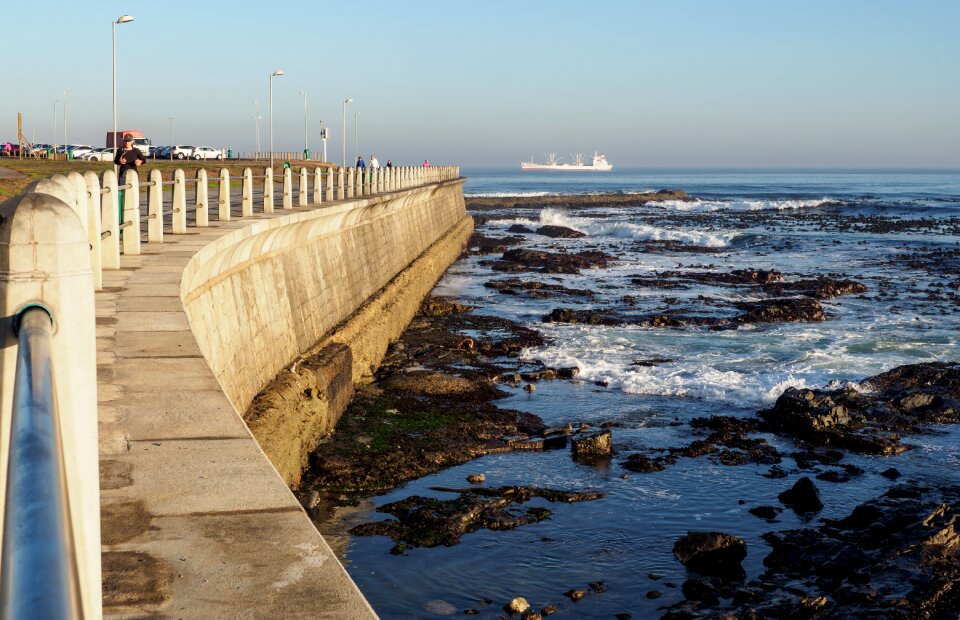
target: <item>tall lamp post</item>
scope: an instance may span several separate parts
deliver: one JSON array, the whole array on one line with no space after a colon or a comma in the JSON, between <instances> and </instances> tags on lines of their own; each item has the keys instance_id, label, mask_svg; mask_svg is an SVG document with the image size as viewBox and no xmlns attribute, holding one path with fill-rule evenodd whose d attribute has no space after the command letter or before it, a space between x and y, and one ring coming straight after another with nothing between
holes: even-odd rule
<instances>
[{"instance_id":1,"label":"tall lamp post","mask_svg":"<svg viewBox=\"0 0 960 620\"><path fill-rule=\"evenodd\" d=\"M68 90L64 90L63 110L63 114L64 122L63 120L64 138L64 149L65 161L68 157L68 143L69 145L67 134L67 95L72 91Z\"/></svg>"},{"instance_id":2,"label":"tall lamp post","mask_svg":"<svg viewBox=\"0 0 960 620\"><path fill-rule=\"evenodd\" d=\"M278 69L271 74L269 80L269 117L270 149L270 166L272 171L274 163L273 140L273 117L272 94L272 81L274 77L280 76L284 76L284 71Z\"/></svg>"},{"instance_id":3,"label":"tall lamp post","mask_svg":"<svg viewBox=\"0 0 960 620\"><path fill-rule=\"evenodd\" d=\"M355 139L354 158L355 162L359 154L358 147L358 133L359 115L359 111L355 111Z\"/></svg>"},{"instance_id":4,"label":"tall lamp post","mask_svg":"<svg viewBox=\"0 0 960 620\"><path fill-rule=\"evenodd\" d=\"M259 101L254 100L253 102L257 107L257 113L255 117L255 131L256 153L255 158L258 159L260 151L260 123L261 119L260 110L260 105Z\"/></svg>"},{"instance_id":5,"label":"tall lamp post","mask_svg":"<svg viewBox=\"0 0 960 620\"><path fill-rule=\"evenodd\" d=\"M134 21L133 17L129 15L122 15L117 20L112 22L112 48L113 70L113 148L114 161L116 159L117 143L117 92L116 31L116 25L127 23Z\"/></svg>"},{"instance_id":6,"label":"tall lamp post","mask_svg":"<svg viewBox=\"0 0 960 620\"><path fill-rule=\"evenodd\" d=\"M343 101L342 110L342 119L343 123L342 132L342 153L343 167L346 168L346 132L345 109L346 104L351 103L354 101L352 98L348 98Z\"/></svg>"},{"instance_id":7,"label":"tall lamp post","mask_svg":"<svg viewBox=\"0 0 960 620\"><path fill-rule=\"evenodd\" d=\"M56 115L57 107L58 102L59 104L59 99L54 99L53 118L53 133L51 143L51 148L56 150L57 132L57 113Z\"/></svg>"},{"instance_id":8,"label":"tall lamp post","mask_svg":"<svg viewBox=\"0 0 960 620\"><path fill-rule=\"evenodd\" d=\"M299 91L299 93L303 95L304 105L304 157L308 156L307 155L308 147L308 127L307 104L307 95L306 91Z\"/></svg>"}]
</instances>

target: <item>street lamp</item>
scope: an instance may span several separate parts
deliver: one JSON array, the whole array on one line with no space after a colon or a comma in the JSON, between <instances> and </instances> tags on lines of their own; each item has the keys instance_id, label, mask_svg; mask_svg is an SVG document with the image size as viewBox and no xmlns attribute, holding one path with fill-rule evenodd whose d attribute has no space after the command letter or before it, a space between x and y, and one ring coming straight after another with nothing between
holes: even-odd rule
<instances>
[{"instance_id":1,"label":"street lamp","mask_svg":"<svg viewBox=\"0 0 960 620\"><path fill-rule=\"evenodd\" d=\"M63 120L64 138L64 149L65 161L68 157L68 147L67 124L67 95L72 91L68 90L64 90L63 110L63 114L64 122Z\"/></svg>"},{"instance_id":2,"label":"street lamp","mask_svg":"<svg viewBox=\"0 0 960 620\"><path fill-rule=\"evenodd\" d=\"M260 111L260 105L259 101L254 100L253 102L257 107L257 113L255 117L255 129L256 149L256 153L255 158L258 159L260 151L260 122L261 118Z\"/></svg>"},{"instance_id":3,"label":"street lamp","mask_svg":"<svg viewBox=\"0 0 960 620\"><path fill-rule=\"evenodd\" d=\"M273 143L273 117L272 94L272 79L275 77L284 75L284 71L278 69L271 74L269 80L269 120L270 128L269 126L270 138L270 166L272 171L274 162Z\"/></svg>"},{"instance_id":4,"label":"street lamp","mask_svg":"<svg viewBox=\"0 0 960 620\"><path fill-rule=\"evenodd\" d=\"M304 104L304 156L306 157L308 149L308 128L307 105L307 96L306 91L299 91L299 94L303 94Z\"/></svg>"},{"instance_id":5,"label":"street lamp","mask_svg":"<svg viewBox=\"0 0 960 620\"><path fill-rule=\"evenodd\" d=\"M170 157L172 161L173 156L173 152L174 138L174 123L175 117L168 117L170 124L170 141L171 147L170 151L171 155Z\"/></svg>"},{"instance_id":6,"label":"street lamp","mask_svg":"<svg viewBox=\"0 0 960 620\"><path fill-rule=\"evenodd\" d=\"M355 111L355 141L354 158L355 162L359 153L358 148L358 131L359 115L359 111Z\"/></svg>"},{"instance_id":7,"label":"street lamp","mask_svg":"<svg viewBox=\"0 0 960 620\"><path fill-rule=\"evenodd\" d=\"M51 143L51 147L55 150L57 146L56 144L57 136L57 115L56 113L57 109L57 105L60 100L55 98L54 102L53 115L53 133Z\"/></svg>"},{"instance_id":8,"label":"street lamp","mask_svg":"<svg viewBox=\"0 0 960 620\"><path fill-rule=\"evenodd\" d=\"M343 167L346 168L346 134L345 111L345 105L354 101L352 98L348 98L343 101L342 110L343 129L342 138L343 142L342 147L342 153Z\"/></svg>"},{"instance_id":9,"label":"street lamp","mask_svg":"<svg viewBox=\"0 0 960 620\"><path fill-rule=\"evenodd\" d=\"M112 49L113 71L113 148L114 161L116 159L117 143L117 89L116 34L116 25L127 23L134 21L133 17L129 15L122 15L117 20L112 22Z\"/></svg>"}]
</instances>

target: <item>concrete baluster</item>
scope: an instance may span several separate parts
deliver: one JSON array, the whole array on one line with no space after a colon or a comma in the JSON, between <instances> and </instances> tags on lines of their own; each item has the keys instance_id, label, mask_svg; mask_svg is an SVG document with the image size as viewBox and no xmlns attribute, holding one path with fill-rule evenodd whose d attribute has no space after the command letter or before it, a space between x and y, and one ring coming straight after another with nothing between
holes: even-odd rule
<instances>
[{"instance_id":1,"label":"concrete baluster","mask_svg":"<svg viewBox=\"0 0 960 620\"><path fill-rule=\"evenodd\" d=\"M242 186L242 217L249 217L253 215L253 177L251 168L248 167L243 169Z\"/></svg>"},{"instance_id":2,"label":"concrete baluster","mask_svg":"<svg viewBox=\"0 0 960 620\"><path fill-rule=\"evenodd\" d=\"M196 172L196 227L207 227L209 224L209 219L208 176L206 170L201 168Z\"/></svg>"},{"instance_id":3,"label":"concrete baluster","mask_svg":"<svg viewBox=\"0 0 960 620\"><path fill-rule=\"evenodd\" d=\"M129 170L125 176L125 181L129 188L125 190L123 220L120 224L126 225L121 231L123 255L141 255L141 208L139 175L135 170ZM112 176L113 190L110 194L118 197L116 175ZM109 206L119 215L119 209L115 201ZM111 175L114 171L109 171Z\"/></svg>"},{"instance_id":4,"label":"concrete baluster","mask_svg":"<svg viewBox=\"0 0 960 620\"><path fill-rule=\"evenodd\" d=\"M347 169L346 182L346 198L350 199L354 197L355 191L354 179L355 169L351 167Z\"/></svg>"},{"instance_id":5,"label":"concrete baluster","mask_svg":"<svg viewBox=\"0 0 960 620\"><path fill-rule=\"evenodd\" d=\"M382 193L382 181L381 170L378 168L372 170L372 177L371 182L372 186L371 193L375 194Z\"/></svg>"},{"instance_id":6,"label":"concrete baluster","mask_svg":"<svg viewBox=\"0 0 960 620\"><path fill-rule=\"evenodd\" d=\"M99 199L99 184L95 174L92 174L97 193L96 208L91 204L92 194L92 189L88 187L87 179L78 172L69 172L68 177L69 182L73 185L76 196L77 209L86 234L89 246L89 261L93 278L94 290L103 290L103 280L101 264L101 249Z\"/></svg>"},{"instance_id":7,"label":"concrete baluster","mask_svg":"<svg viewBox=\"0 0 960 620\"><path fill-rule=\"evenodd\" d=\"M301 167L299 172L298 193L298 207L305 207L309 204L308 195L308 174L305 167Z\"/></svg>"},{"instance_id":8,"label":"concrete baluster","mask_svg":"<svg viewBox=\"0 0 960 620\"><path fill-rule=\"evenodd\" d=\"M3 460L2 473L4 486L10 482L7 461L10 454L11 415L17 364L18 340L12 329L12 319L29 306L41 306L50 312L55 327L51 329L49 354L56 376L51 386L59 414L49 431L59 434L62 451L62 468L70 514L63 515L70 523L75 549L72 559L79 577L78 599L82 610L76 617L100 618L102 613L101 551L97 397L96 319L93 279L89 266L89 244L81 222L73 212L73 206L56 195L32 192L7 201L0 208L0 251L2 264L0 310L4 325L4 345L0 351L0 385L4 386L0 393L0 450ZM0 499L0 513L9 514L5 493ZM44 587L44 575L37 575L37 588ZM5 613L16 607L4 599ZM29 313L30 326L35 325L35 311ZM56 493L53 488L44 488L41 492Z\"/></svg>"},{"instance_id":9,"label":"concrete baluster","mask_svg":"<svg viewBox=\"0 0 960 620\"><path fill-rule=\"evenodd\" d=\"M99 196L93 198L95 205L100 209L101 226L103 231L108 233L101 246L101 263L103 268L114 270L120 268L120 233L118 215L118 211L110 196L116 194L116 176L113 170L109 170L112 180L113 187L109 188L108 184L109 180L107 172L103 174L103 188L107 190L105 194L101 194L101 186L98 179L96 186L96 192ZM89 172L85 175L88 187L92 187L89 175L94 173Z\"/></svg>"},{"instance_id":10,"label":"concrete baluster","mask_svg":"<svg viewBox=\"0 0 960 620\"><path fill-rule=\"evenodd\" d=\"M185 176L183 169L177 168L174 173L174 180L172 200L172 230L173 234L185 234L187 230L186 185Z\"/></svg>"},{"instance_id":11,"label":"concrete baluster","mask_svg":"<svg viewBox=\"0 0 960 620\"><path fill-rule=\"evenodd\" d=\"M313 203L317 205L322 204L323 192L322 169L319 167L315 167L314 172L313 199Z\"/></svg>"},{"instance_id":12,"label":"concrete baluster","mask_svg":"<svg viewBox=\"0 0 960 620\"><path fill-rule=\"evenodd\" d=\"M232 216L231 211L230 182L230 172L225 168L221 168L219 175L219 186L218 209L218 221L230 221Z\"/></svg>"},{"instance_id":13,"label":"concrete baluster","mask_svg":"<svg viewBox=\"0 0 960 620\"><path fill-rule=\"evenodd\" d=\"M266 168L264 172L263 203L264 213L274 213L274 177L272 168Z\"/></svg>"},{"instance_id":14,"label":"concrete baluster","mask_svg":"<svg viewBox=\"0 0 960 620\"><path fill-rule=\"evenodd\" d=\"M287 167L283 169L282 204L282 208L285 210L291 210L293 206L292 172L290 168Z\"/></svg>"},{"instance_id":15,"label":"concrete baluster","mask_svg":"<svg viewBox=\"0 0 960 620\"><path fill-rule=\"evenodd\" d=\"M154 169L150 171L149 178L151 184L148 189L148 242L162 243L164 234L163 225L163 203L162 176L159 170Z\"/></svg>"},{"instance_id":16,"label":"concrete baluster","mask_svg":"<svg viewBox=\"0 0 960 620\"><path fill-rule=\"evenodd\" d=\"M83 176L87 194L87 205L89 228L96 229L96 244L93 243L93 235L90 240L95 247L91 262L98 291L102 289L102 270L104 266L104 257L106 240L101 238L103 229L102 214L102 198L99 178L93 171L87 171ZM116 244L117 240L115 232L111 232L106 239L113 237ZM116 251L117 265L119 262L119 247L117 244ZM110 267L114 270L118 267Z\"/></svg>"},{"instance_id":17,"label":"concrete baluster","mask_svg":"<svg viewBox=\"0 0 960 620\"><path fill-rule=\"evenodd\" d=\"M334 184L334 170L328 167L325 173L326 200L332 203L335 199Z\"/></svg>"},{"instance_id":18,"label":"concrete baluster","mask_svg":"<svg viewBox=\"0 0 960 620\"><path fill-rule=\"evenodd\" d=\"M354 196L358 198L364 196L364 191L363 187L366 170L364 169L356 168L355 182L356 184L355 189Z\"/></svg>"},{"instance_id":19,"label":"concrete baluster","mask_svg":"<svg viewBox=\"0 0 960 620\"><path fill-rule=\"evenodd\" d=\"M340 167L337 170L337 200L344 200L346 196L345 179L345 172L344 168Z\"/></svg>"}]
</instances>

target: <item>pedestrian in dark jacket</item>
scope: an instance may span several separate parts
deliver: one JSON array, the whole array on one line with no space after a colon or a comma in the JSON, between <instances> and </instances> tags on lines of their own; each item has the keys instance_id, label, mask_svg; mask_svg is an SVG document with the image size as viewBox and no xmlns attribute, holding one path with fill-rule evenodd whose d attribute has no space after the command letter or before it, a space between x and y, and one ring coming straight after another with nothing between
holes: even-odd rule
<instances>
[{"instance_id":1,"label":"pedestrian in dark jacket","mask_svg":"<svg viewBox=\"0 0 960 620\"><path fill-rule=\"evenodd\" d=\"M141 151L134 146L134 141L132 135L124 135L123 142L123 149L117 150L114 159L114 164L119 166L118 175L118 183L121 187L126 184L125 179L126 173L130 170L135 170L145 162L145 157ZM120 223L124 223L124 208L125 190L120 190L118 198L118 215Z\"/></svg>"}]
</instances>

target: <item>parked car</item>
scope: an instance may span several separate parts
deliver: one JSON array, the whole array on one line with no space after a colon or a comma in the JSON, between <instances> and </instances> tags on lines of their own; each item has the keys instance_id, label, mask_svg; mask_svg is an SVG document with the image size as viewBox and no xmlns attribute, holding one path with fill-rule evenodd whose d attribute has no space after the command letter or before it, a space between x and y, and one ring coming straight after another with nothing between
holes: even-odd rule
<instances>
[{"instance_id":1,"label":"parked car","mask_svg":"<svg viewBox=\"0 0 960 620\"><path fill-rule=\"evenodd\" d=\"M87 154L93 151L95 147L88 145L72 145L68 147L72 154L75 159L81 159Z\"/></svg>"},{"instance_id":2,"label":"parked car","mask_svg":"<svg viewBox=\"0 0 960 620\"><path fill-rule=\"evenodd\" d=\"M91 151L81 158L87 161L113 161L113 148L99 148Z\"/></svg>"},{"instance_id":3,"label":"parked car","mask_svg":"<svg viewBox=\"0 0 960 620\"><path fill-rule=\"evenodd\" d=\"M192 156L193 152L196 147L191 145L176 145L172 147L168 157L172 155L173 159L183 160Z\"/></svg>"},{"instance_id":4,"label":"parked car","mask_svg":"<svg viewBox=\"0 0 960 620\"><path fill-rule=\"evenodd\" d=\"M198 146L192 152L191 157L196 160L202 160L211 159L222 160L225 158L226 154L224 150L205 146Z\"/></svg>"}]
</instances>

